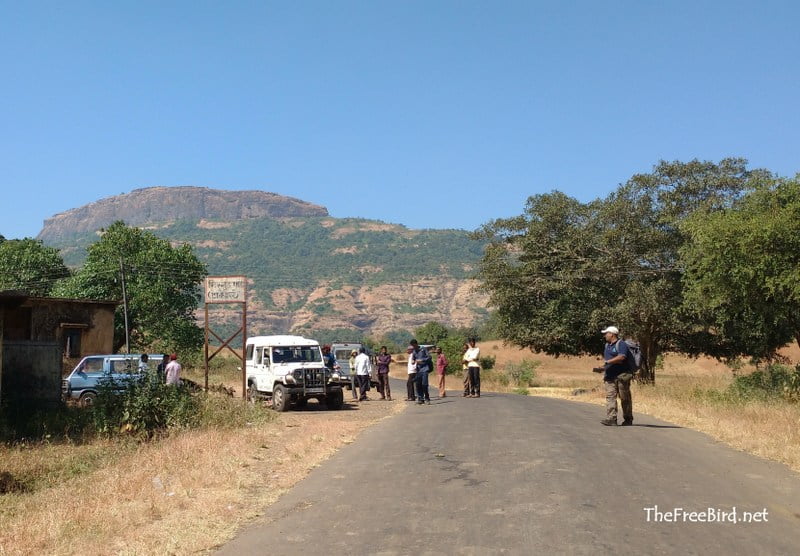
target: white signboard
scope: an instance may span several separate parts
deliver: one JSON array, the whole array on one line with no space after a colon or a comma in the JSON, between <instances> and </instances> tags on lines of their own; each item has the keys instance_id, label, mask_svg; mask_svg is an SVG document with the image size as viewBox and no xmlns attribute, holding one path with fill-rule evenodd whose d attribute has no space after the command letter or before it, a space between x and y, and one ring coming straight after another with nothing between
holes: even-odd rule
<instances>
[{"instance_id":1,"label":"white signboard","mask_svg":"<svg viewBox=\"0 0 800 556\"><path fill-rule=\"evenodd\" d=\"M215 277L207 277L205 284L205 303L242 303L246 301L245 297L246 293L246 276L217 276Z\"/></svg>"}]
</instances>

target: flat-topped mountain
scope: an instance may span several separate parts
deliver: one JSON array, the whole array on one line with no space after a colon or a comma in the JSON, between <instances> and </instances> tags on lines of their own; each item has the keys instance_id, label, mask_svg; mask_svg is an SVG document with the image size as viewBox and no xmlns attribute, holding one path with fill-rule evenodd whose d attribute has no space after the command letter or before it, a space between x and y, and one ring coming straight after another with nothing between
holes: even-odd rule
<instances>
[{"instance_id":1,"label":"flat-topped mountain","mask_svg":"<svg viewBox=\"0 0 800 556\"><path fill-rule=\"evenodd\" d=\"M300 200L264 191L231 191L189 186L174 187L152 187L133 190L129 193L103 199L87 205L60 213L46 220L38 238L45 241L52 241L94 232L120 219L130 226L148 227L179 220L206 220L231 221L254 218L279 217L328 216L327 208Z\"/></svg>"},{"instance_id":2,"label":"flat-topped mountain","mask_svg":"<svg viewBox=\"0 0 800 556\"><path fill-rule=\"evenodd\" d=\"M336 336L343 340L364 334L377 335L399 330L412 331L429 320L452 326L465 327L480 323L487 315L488 295L475 289L474 273L483 250L483 243L472 239L465 230L413 230L401 225L360 218L332 218L324 207L267 192L253 191L226 191L194 187L153 187L106 199L56 215L48 220L39 236L47 245L59 248L67 266L81 266L88 246L99 238L97 232L117 220L146 229L176 245L184 243L191 245L199 259L207 263L210 275L245 275L248 279L248 325L253 335L294 332L315 335L320 331L339 331Z\"/></svg>"}]
</instances>

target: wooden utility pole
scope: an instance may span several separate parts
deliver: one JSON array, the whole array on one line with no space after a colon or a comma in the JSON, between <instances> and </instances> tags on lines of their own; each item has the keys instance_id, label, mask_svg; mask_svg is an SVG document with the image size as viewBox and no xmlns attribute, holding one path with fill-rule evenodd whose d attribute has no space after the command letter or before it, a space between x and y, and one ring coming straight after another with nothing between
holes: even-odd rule
<instances>
[{"instance_id":1,"label":"wooden utility pole","mask_svg":"<svg viewBox=\"0 0 800 556\"><path fill-rule=\"evenodd\" d=\"M129 343L129 335L128 312L127 296L126 291L125 275L123 262L123 258L120 256L120 269L122 290L123 300L124 318L125 334L125 350L126 354L130 354Z\"/></svg>"}]
</instances>

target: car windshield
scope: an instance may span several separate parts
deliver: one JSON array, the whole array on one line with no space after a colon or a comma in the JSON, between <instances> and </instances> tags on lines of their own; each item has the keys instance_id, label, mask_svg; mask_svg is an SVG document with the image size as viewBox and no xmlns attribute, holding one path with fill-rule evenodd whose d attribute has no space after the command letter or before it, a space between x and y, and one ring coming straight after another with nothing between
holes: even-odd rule
<instances>
[{"instance_id":1,"label":"car windshield","mask_svg":"<svg viewBox=\"0 0 800 556\"><path fill-rule=\"evenodd\" d=\"M284 347L276 347L272 348L272 363L320 362L322 361L319 346L286 346Z\"/></svg>"}]
</instances>

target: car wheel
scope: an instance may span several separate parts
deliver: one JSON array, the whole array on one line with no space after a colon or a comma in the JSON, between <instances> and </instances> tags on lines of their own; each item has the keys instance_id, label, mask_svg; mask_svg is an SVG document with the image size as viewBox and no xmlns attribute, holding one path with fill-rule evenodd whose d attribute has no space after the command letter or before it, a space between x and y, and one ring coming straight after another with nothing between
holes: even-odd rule
<instances>
[{"instance_id":1,"label":"car wheel","mask_svg":"<svg viewBox=\"0 0 800 556\"><path fill-rule=\"evenodd\" d=\"M328 409L335 410L340 410L343 406L344 400L343 391L339 390L336 392L332 393L327 396L326 400L326 404Z\"/></svg>"},{"instance_id":2,"label":"car wheel","mask_svg":"<svg viewBox=\"0 0 800 556\"><path fill-rule=\"evenodd\" d=\"M91 407L94 405L97 395L95 392L84 392L79 398L79 405L83 407Z\"/></svg>"},{"instance_id":3,"label":"car wheel","mask_svg":"<svg viewBox=\"0 0 800 556\"><path fill-rule=\"evenodd\" d=\"M288 410L289 406L288 399L288 395L285 386L280 384L276 384L273 389L272 398L272 405L273 409L279 412L284 412Z\"/></svg>"}]
</instances>

